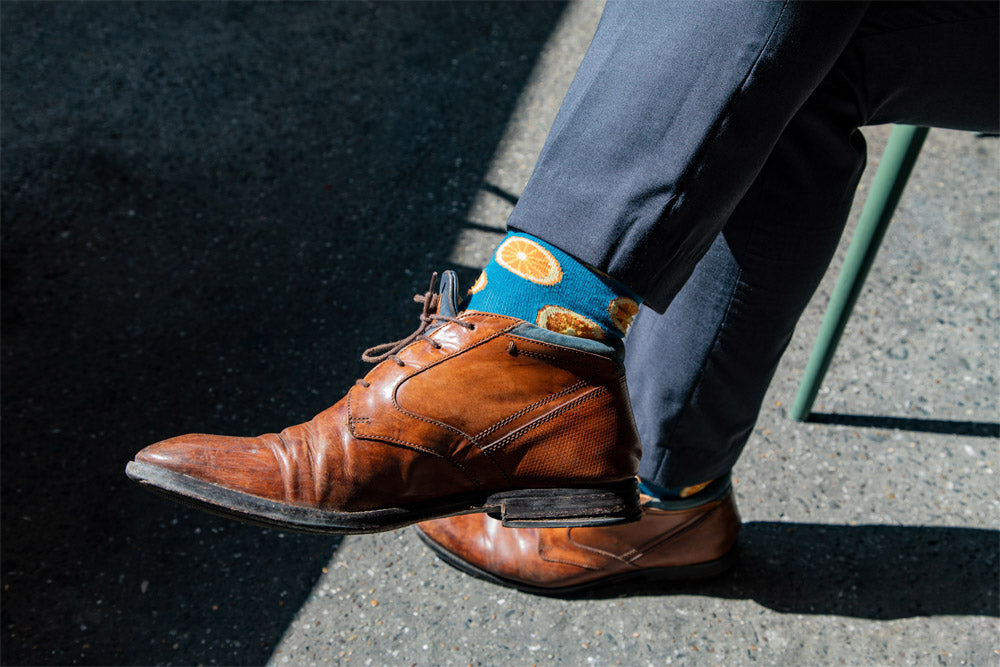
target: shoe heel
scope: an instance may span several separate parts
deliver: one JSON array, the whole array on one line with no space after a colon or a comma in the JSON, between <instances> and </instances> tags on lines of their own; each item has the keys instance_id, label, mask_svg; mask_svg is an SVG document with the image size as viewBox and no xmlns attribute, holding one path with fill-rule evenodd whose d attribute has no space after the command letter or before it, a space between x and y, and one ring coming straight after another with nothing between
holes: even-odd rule
<instances>
[{"instance_id":1,"label":"shoe heel","mask_svg":"<svg viewBox=\"0 0 1000 667\"><path fill-rule=\"evenodd\" d=\"M487 503L491 508L486 511L490 516L501 521L505 527L557 527L604 526L628 523L638 520L641 516L637 479L633 478L621 482L584 488L529 489L497 493L490 497Z\"/></svg>"}]
</instances>

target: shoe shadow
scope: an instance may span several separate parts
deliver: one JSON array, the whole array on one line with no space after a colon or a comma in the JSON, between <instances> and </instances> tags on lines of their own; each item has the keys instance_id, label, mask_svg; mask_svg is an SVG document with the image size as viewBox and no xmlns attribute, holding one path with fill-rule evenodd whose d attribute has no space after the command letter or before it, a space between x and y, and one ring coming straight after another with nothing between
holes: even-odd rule
<instances>
[{"instance_id":1,"label":"shoe shadow","mask_svg":"<svg viewBox=\"0 0 1000 667\"><path fill-rule=\"evenodd\" d=\"M739 560L732 570L717 579L701 582L673 583L638 581L610 590L594 590L587 597L619 597L654 595L699 595L731 599L751 599L768 608L784 613L838 615L878 620L937 615L961 615L1000 616L1000 573L997 548L1000 532L993 530L946 527L881 526L877 525L849 526L776 522L751 522L744 524L739 543Z\"/></svg>"},{"instance_id":2,"label":"shoe shadow","mask_svg":"<svg viewBox=\"0 0 1000 667\"><path fill-rule=\"evenodd\" d=\"M187 431L254 435L306 420L336 401L366 369L358 360L362 349L410 333L420 312L411 300L448 256L531 70L565 7L549 3L25 3L0 5L3 67L2 238L2 481L2 664L263 664L268 658L337 548L340 540L267 531L205 515L156 497L125 480L124 465L140 447Z\"/></svg>"}]
</instances>

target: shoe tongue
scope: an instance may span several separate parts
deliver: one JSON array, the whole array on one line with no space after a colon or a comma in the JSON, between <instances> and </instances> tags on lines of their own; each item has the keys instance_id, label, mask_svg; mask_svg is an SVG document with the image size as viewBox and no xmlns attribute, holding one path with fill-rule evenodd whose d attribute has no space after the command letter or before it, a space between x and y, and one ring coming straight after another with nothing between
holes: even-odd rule
<instances>
[{"instance_id":1,"label":"shoe tongue","mask_svg":"<svg viewBox=\"0 0 1000 667\"><path fill-rule=\"evenodd\" d=\"M439 301L437 314L448 317L455 317L458 313L458 281L456 273L451 270L446 270L441 274L438 292L439 292Z\"/></svg>"}]
</instances>

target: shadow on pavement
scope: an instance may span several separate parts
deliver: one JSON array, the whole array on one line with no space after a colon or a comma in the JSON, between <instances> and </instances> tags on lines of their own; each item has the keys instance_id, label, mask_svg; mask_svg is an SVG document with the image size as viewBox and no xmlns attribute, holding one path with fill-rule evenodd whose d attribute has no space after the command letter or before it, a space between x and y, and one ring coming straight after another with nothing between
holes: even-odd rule
<instances>
[{"instance_id":1,"label":"shadow on pavement","mask_svg":"<svg viewBox=\"0 0 1000 667\"><path fill-rule=\"evenodd\" d=\"M338 545L338 539L278 533L216 519L164 501L126 482L122 468L139 447L190 430L254 435L304 420L333 403L365 369L357 360L363 348L408 334L420 314L410 299L443 264L532 66L562 11L562 4L514 3L135 3L5 3L2 8L3 424L2 480L3 660L4 664L264 663Z\"/></svg>"},{"instance_id":2,"label":"shadow on pavement","mask_svg":"<svg viewBox=\"0 0 1000 667\"><path fill-rule=\"evenodd\" d=\"M739 541L740 561L729 573L717 579L700 583L668 584L637 582L609 590L592 592L587 598L651 595L700 595L732 599L751 599L768 608L784 613L836 615L881 620L936 615L963 615L1000 616L1000 571L997 546L1000 532L994 530L942 527L886 526L875 525L847 526L782 522L750 522L744 525Z\"/></svg>"},{"instance_id":3,"label":"shadow on pavement","mask_svg":"<svg viewBox=\"0 0 1000 667\"><path fill-rule=\"evenodd\" d=\"M867 428L887 429L977 437L1000 438L1000 423L929 419L872 415L860 415L825 413L811 413L806 420L810 423L851 426Z\"/></svg>"}]
</instances>

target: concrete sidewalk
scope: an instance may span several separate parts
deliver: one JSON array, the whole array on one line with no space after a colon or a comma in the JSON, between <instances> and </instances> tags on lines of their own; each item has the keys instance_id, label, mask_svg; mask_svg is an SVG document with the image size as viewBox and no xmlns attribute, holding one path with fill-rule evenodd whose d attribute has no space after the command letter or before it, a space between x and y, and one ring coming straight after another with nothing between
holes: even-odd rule
<instances>
[{"instance_id":1,"label":"concrete sidewalk","mask_svg":"<svg viewBox=\"0 0 1000 667\"><path fill-rule=\"evenodd\" d=\"M473 280L497 241L600 14L600 3L270 4L53 4L8 2L2 11L3 273L2 662L8 664L701 665L994 665L1000 658L1000 501L997 490L1000 353L1000 188L998 139L933 129L816 407L828 423L797 424L786 416L850 235L797 330L735 478L744 525L739 566L718 580L696 585L633 585L566 600L521 594L460 575L424 549L413 530L338 539L261 530L176 506L127 483L121 469L136 448L187 430L255 434L307 419L334 401L366 368L355 360L362 349L409 331L410 295L424 288L428 271L456 266L465 282ZM872 127L862 202L888 129Z\"/></svg>"}]
</instances>

